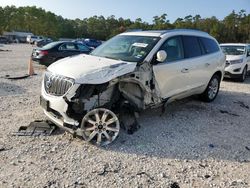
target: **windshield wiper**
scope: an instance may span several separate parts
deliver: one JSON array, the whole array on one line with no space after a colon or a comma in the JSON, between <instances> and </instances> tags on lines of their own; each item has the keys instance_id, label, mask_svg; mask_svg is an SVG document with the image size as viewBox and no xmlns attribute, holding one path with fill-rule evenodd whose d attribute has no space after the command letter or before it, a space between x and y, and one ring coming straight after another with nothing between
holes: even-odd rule
<instances>
[{"instance_id":1,"label":"windshield wiper","mask_svg":"<svg viewBox=\"0 0 250 188\"><path fill-rule=\"evenodd\" d=\"M102 56L109 59L118 60L122 61L123 60L112 57L106 56Z\"/></svg>"}]
</instances>

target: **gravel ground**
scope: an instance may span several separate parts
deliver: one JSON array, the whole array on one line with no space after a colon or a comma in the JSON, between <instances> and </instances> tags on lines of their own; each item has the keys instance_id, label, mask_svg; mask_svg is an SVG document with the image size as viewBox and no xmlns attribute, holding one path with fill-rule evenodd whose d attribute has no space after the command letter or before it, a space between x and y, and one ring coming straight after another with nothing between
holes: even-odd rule
<instances>
[{"instance_id":1,"label":"gravel ground","mask_svg":"<svg viewBox=\"0 0 250 188\"><path fill-rule=\"evenodd\" d=\"M221 90L216 100L209 104L201 102L194 98L186 99L169 105L165 113L161 115L161 109L148 110L142 113L140 117L141 128L132 135L121 133L118 139L112 144L103 148L99 148L86 143L79 139L73 139L72 136L59 130L51 136L45 137L23 137L11 136L12 132L16 131L19 127L27 125L33 120L45 118L39 105L40 86L44 67L35 64L35 71L38 75L26 79L13 81L0 78L0 187L134 187L167 187L176 188L195 187L199 188L214 187L235 187L242 188L250 186L250 77L243 83L235 82L230 80L222 81ZM5 45L2 49L11 51L0 51L0 77L9 74L21 75L27 73L27 65L32 48L30 45L18 44L14 45Z\"/></svg>"}]
</instances>

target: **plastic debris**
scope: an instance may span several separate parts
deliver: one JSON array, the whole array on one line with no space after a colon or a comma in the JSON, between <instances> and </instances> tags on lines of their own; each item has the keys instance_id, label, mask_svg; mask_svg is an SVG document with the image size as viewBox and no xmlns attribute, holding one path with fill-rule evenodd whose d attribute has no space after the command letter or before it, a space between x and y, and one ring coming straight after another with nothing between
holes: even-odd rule
<instances>
[{"instance_id":1,"label":"plastic debris","mask_svg":"<svg viewBox=\"0 0 250 188\"><path fill-rule=\"evenodd\" d=\"M32 122L27 126L21 126L18 131L13 133L12 135L17 136L49 136L53 133L56 128L56 126L50 122L48 121L41 120L37 120L33 122Z\"/></svg>"}]
</instances>

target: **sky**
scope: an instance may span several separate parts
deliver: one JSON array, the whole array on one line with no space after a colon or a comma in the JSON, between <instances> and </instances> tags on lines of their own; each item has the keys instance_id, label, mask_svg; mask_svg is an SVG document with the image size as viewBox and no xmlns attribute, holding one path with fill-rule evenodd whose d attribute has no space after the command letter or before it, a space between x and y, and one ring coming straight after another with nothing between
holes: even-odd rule
<instances>
[{"instance_id":1,"label":"sky","mask_svg":"<svg viewBox=\"0 0 250 188\"><path fill-rule=\"evenodd\" d=\"M203 19L208 17L215 16L219 19L222 19L234 10L238 12L242 9L246 10L247 14L250 14L250 0L0 0L0 6L14 5L18 7L21 6L34 6L41 7L46 10L70 19L80 18L81 19L90 17L96 15L102 15L106 17L113 15L117 18L121 17L126 18L133 20L137 18L142 18L142 20L151 23L154 16L159 16L165 13L168 15L168 19L173 22L179 17L183 18L188 15L193 15L200 14Z\"/></svg>"}]
</instances>

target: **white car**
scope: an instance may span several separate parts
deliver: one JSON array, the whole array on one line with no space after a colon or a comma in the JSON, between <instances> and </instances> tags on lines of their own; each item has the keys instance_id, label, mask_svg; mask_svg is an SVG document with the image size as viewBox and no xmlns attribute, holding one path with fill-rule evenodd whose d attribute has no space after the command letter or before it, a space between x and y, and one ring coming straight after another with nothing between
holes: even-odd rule
<instances>
[{"instance_id":1,"label":"white car","mask_svg":"<svg viewBox=\"0 0 250 188\"><path fill-rule=\"evenodd\" d=\"M223 78L225 63L225 56L221 50L216 40L206 33L193 30L168 30L166 31L153 31L129 32L121 34L111 39L100 46L89 55L78 55L62 59L49 66L44 76L42 87L41 104L47 117L57 125L73 134L81 137L85 140L100 145L105 145L111 143L117 136L120 130L120 122L124 125L128 132L132 129L136 129L136 118L139 112L148 108L163 106L173 101L197 94L201 96L203 100L210 102L215 99L219 91L220 83Z\"/></svg>"},{"instance_id":2,"label":"white car","mask_svg":"<svg viewBox=\"0 0 250 188\"><path fill-rule=\"evenodd\" d=\"M250 45L248 44L240 44L232 43L229 43L225 44L221 44L222 51L225 53L226 57L226 62L225 73L224 77L230 78L234 78L239 79L243 83L246 78L248 70L249 72L250 70Z\"/></svg>"},{"instance_id":3,"label":"white car","mask_svg":"<svg viewBox=\"0 0 250 188\"><path fill-rule=\"evenodd\" d=\"M26 41L30 44L35 44L36 41L43 39L44 38L40 36L28 35L26 39Z\"/></svg>"}]
</instances>

